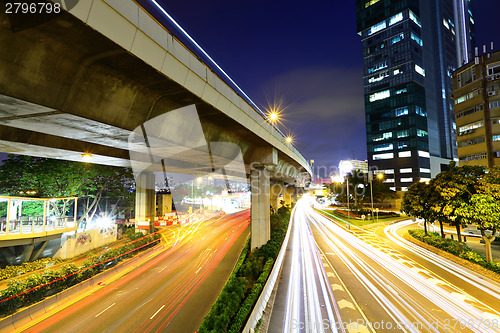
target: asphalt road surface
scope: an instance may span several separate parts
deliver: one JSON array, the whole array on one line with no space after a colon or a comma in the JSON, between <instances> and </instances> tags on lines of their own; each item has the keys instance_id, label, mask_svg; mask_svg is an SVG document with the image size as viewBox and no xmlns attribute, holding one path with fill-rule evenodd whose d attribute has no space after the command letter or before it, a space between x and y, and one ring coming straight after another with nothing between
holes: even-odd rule
<instances>
[{"instance_id":1,"label":"asphalt road surface","mask_svg":"<svg viewBox=\"0 0 500 333\"><path fill-rule=\"evenodd\" d=\"M27 326L18 330L29 332L190 332L196 331L228 278L249 233L249 210L213 220L197 222L174 230L175 237L167 236L169 245L156 250L154 256L124 276L118 276L110 280L103 281L99 288L88 295L83 295L79 302L53 309L46 315L35 319Z\"/></svg>"}]
</instances>

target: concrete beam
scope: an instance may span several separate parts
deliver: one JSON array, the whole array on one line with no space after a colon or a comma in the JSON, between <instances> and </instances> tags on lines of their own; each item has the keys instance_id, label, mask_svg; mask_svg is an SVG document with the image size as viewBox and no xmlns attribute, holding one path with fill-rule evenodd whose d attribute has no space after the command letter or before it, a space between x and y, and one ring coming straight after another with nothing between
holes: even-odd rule
<instances>
[{"instance_id":1,"label":"concrete beam","mask_svg":"<svg viewBox=\"0 0 500 333\"><path fill-rule=\"evenodd\" d=\"M272 147L258 147L255 148L251 157L252 165L254 167L270 166L274 166L278 165L278 151Z\"/></svg>"},{"instance_id":2,"label":"concrete beam","mask_svg":"<svg viewBox=\"0 0 500 333\"><path fill-rule=\"evenodd\" d=\"M39 243L35 246L36 248L31 255L30 261L32 261L37 260L45 248L48 242L46 241Z\"/></svg>"},{"instance_id":3,"label":"concrete beam","mask_svg":"<svg viewBox=\"0 0 500 333\"><path fill-rule=\"evenodd\" d=\"M250 173L251 206L251 248L252 250L265 244L270 238L270 187L269 172L263 167L252 169Z\"/></svg>"},{"instance_id":4,"label":"concrete beam","mask_svg":"<svg viewBox=\"0 0 500 333\"><path fill-rule=\"evenodd\" d=\"M20 262L22 263L30 261L34 247L34 244L30 244L32 245L25 245L23 249L23 251L20 258Z\"/></svg>"}]
</instances>

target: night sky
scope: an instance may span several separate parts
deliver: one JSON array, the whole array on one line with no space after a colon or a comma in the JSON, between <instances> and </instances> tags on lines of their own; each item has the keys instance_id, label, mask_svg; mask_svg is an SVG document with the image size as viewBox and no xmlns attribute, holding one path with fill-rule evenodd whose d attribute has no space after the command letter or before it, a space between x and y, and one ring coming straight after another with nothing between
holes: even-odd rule
<instances>
[{"instance_id":1,"label":"night sky","mask_svg":"<svg viewBox=\"0 0 500 333\"><path fill-rule=\"evenodd\" d=\"M262 109L275 100L282 100L284 106L282 131L295 137L294 143L307 160L315 159L315 166L337 166L341 159L366 159L366 144L363 93L361 39L356 30L355 1L314 0L310 1L278 0L157 0L254 101ZM475 11L477 44L482 45L494 41L496 50L500 49L500 0L475 0Z\"/></svg>"},{"instance_id":2,"label":"night sky","mask_svg":"<svg viewBox=\"0 0 500 333\"><path fill-rule=\"evenodd\" d=\"M164 7L253 100L262 110L275 101L281 101L286 108L283 112L282 132L294 135L294 143L307 160L315 159L315 166L336 167L341 159L366 159L366 144L363 93L361 40L356 31L355 1L321 0L304 1L282 0L158 0ZM493 40L496 50L500 50L500 0L473 0L475 8L477 45L489 44ZM151 0L138 0L144 5ZM172 31L181 39L182 34Z\"/></svg>"}]
</instances>

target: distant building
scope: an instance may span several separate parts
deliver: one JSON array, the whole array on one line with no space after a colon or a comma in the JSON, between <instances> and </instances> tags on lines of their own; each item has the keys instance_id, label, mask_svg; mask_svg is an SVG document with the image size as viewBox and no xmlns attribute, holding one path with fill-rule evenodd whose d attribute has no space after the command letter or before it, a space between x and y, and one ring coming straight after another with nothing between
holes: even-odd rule
<instances>
[{"instance_id":1,"label":"distant building","mask_svg":"<svg viewBox=\"0 0 500 333\"><path fill-rule=\"evenodd\" d=\"M364 86L368 163L370 167L376 167L387 176L386 180L394 190L406 190L408 186L419 180L426 180L447 169L449 161L457 159L455 120L453 109L451 73L463 63L467 63L473 42L473 19L469 0L356 0L357 20L357 29L362 39L364 71Z\"/></svg>"},{"instance_id":2,"label":"distant building","mask_svg":"<svg viewBox=\"0 0 500 333\"><path fill-rule=\"evenodd\" d=\"M163 216L166 214L172 213L172 194L169 192L171 191L163 190L162 191L156 192L156 216Z\"/></svg>"},{"instance_id":3,"label":"distant building","mask_svg":"<svg viewBox=\"0 0 500 333\"><path fill-rule=\"evenodd\" d=\"M479 165L490 167L500 164L500 51L477 56L471 61L457 69L453 74L455 113L457 129L459 165Z\"/></svg>"},{"instance_id":4,"label":"distant building","mask_svg":"<svg viewBox=\"0 0 500 333\"><path fill-rule=\"evenodd\" d=\"M332 179L330 178L327 178L323 179L315 179L314 182L315 185L328 184L332 183Z\"/></svg>"},{"instance_id":5,"label":"distant building","mask_svg":"<svg viewBox=\"0 0 500 333\"><path fill-rule=\"evenodd\" d=\"M365 161L357 160L341 160L339 164L339 171L340 177L344 178L347 174L351 173L355 170L360 170L364 173L368 173L368 161L364 160Z\"/></svg>"}]
</instances>

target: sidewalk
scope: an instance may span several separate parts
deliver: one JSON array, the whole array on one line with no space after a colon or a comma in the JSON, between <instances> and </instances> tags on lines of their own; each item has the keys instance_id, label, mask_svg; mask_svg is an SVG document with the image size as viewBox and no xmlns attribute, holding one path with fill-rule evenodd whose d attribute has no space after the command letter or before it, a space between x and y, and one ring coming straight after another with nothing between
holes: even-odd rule
<instances>
[{"instance_id":1,"label":"sidewalk","mask_svg":"<svg viewBox=\"0 0 500 333\"><path fill-rule=\"evenodd\" d=\"M480 254L484 256L486 252L484 243L480 243L482 239L481 237L476 237L466 236L470 233L462 229L463 234L462 235L463 241L472 249ZM496 262L500 262L500 246L492 244L491 247L493 259ZM444 230L446 238L452 238L456 240L457 238L456 234L456 230L444 227ZM428 230L433 231L440 233L439 225L434 225L434 227L430 226ZM418 222L418 226L423 229L423 225ZM497 238L500 238L500 236L497 235Z\"/></svg>"}]
</instances>

